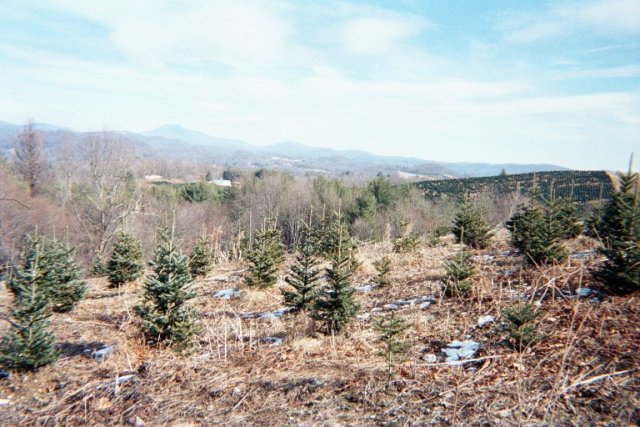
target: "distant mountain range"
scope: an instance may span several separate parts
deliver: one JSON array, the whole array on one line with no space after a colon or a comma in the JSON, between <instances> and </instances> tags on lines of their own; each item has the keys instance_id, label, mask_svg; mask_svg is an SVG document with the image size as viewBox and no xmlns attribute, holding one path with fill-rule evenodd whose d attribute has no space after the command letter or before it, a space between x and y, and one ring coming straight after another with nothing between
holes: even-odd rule
<instances>
[{"instance_id":1,"label":"distant mountain range","mask_svg":"<svg viewBox=\"0 0 640 427\"><path fill-rule=\"evenodd\" d=\"M451 163L431 161L412 157L382 156L359 150L339 150L307 146L296 142L288 141L270 145L258 146L239 140L215 137L177 125L165 125L142 134L124 131L108 132L131 143L140 157L205 161L229 167L246 168L269 168L286 170L296 175L313 174L337 175L345 173L361 174L369 176L381 173L401 179L419 180L440 179L469 176L491 176L500 174L504 170L509 174L533 172L569 170L559 166L548 164L498 164L476 163ZM45 147L50 157L54 159L60 156L62 146L66 144L77 144L94 132L77 132L67 128L41 123L35 125L42 132L45 142ZM22 126L0 121L0 153L7 154L13 146Z\"/></svg>"}]
</instances>

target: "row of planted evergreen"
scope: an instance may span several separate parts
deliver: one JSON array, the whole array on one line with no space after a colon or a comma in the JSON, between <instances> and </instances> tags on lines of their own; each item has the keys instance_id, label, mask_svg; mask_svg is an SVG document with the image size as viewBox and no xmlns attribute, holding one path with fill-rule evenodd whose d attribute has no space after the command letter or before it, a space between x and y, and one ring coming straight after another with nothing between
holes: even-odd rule
<instances>
[{"instance_id":1,"label":"row of planted evergreen","mask_svg":"<svg viewBox=\"0 0 640 427\"><path fill-rule=\"evenodd\" d=\"M47 328L52 313L72 310L85 293L86 285L81 279L81 271L73 256L73 250L60 241L35 235L26 238L18 261L8 272L6 282L14 297L14 306L10 318L11 329L1 342L0 362L5 368L21 370L35 369L56 360L55 338ZM359 308L353 297L352 277L357 267L354 245L345 222L339 214L332 222L320 221L315 225L308 224L296 260L285 279L291 288L283 291L285 303L308 314L323 324L327 333L339 333L355 318ZM142 331L150 344L164 343L186 350L195 334L197 313L187 302L195 296L191 288L194 277L205 275L211 267L211 252L206 239L201 239L188 258L174 244L173 233L165 232L151 264L152 272L144 281L142 300L134 309L141 322ZM637 175L630 171L620 177L621 187L606 204L595 210L586 222L586 233L600 240L605 261L595 274L612 292L622 294L640 290L640 216ZM583 228L575 202L570 199L556 197L552 190L547 197L537 194L529 205L521 207L507 223L514 247L522 253L526 262L535 265L562 262L568 255L564 242L581 234ZM246 282L250 287L265 288L274 285L285 254L279 232L273 223L266 222L246 256L249 266ZM110 284L115 287L140 278L144 270L143 257L139 242L126 233L120 233L106 268ZM471 203L463 203L452 228L456 241L478 249L488 247L491 234L480 210ZM470 253L462 250L444 264L447 275L443 292L449 296L463 296L471 291L474 271ZM405 224L393 247L396 252L414 251L421 241ZM379 274L373 279L378 285L385 286L391 262L385 257L374 263ZM530 327L530 316L525 307L522 312L510 312L508 316L522 320L522 325ZM322 258L330 263L323 273L318 267Z\"/></svg>"},{"instance_id":2,"label":"row of planted evergreen","mask_svg":"<svg viewBox=\"0 0 640 427\"><path fill-rule=\"evenodd\" d=\"M14 297L12 310L8 319L10 329L0 343L0 367L13 370L33 370L56 361L58 355L55 336L49 329L50 319L53 313L70 312L83 297L86 291L86 283L82 278L82 269L74 257L74 250L65 242L34 233L25 237L19 257L5 273L5 280L8 288ZM165 342L182 350L187 348L195 329L196 313L184 304L195 295L189 289L193 277L205 275L211 269L212 257L209 242L204 238L200 239L188 259L174 246L172 236L161 232L162 243L157 250L151 265L153 272L145 279L142 303L135 307L135 312L141 318L142 330L151 343ZM143 275L144 265L142 250L139 242L128 233L119 233L105 271L111 286L116 287L139 278Z\"/></svg>"}]
</instances>

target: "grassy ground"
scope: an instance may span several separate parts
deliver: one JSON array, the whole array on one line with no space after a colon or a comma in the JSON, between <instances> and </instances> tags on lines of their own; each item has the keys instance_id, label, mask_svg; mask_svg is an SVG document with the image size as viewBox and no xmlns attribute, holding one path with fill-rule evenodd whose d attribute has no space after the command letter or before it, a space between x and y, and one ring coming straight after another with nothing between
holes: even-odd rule
<instances>
[{"instance_id":1,"label":"grassy ground","mask_svg":"<svg viewBox=\"0 0 640 427\"><path fill-rule=\"evenodd\" d=\"M391 244L364 245L358 252L363 264L356 278L356 286L368 282L374 273L371 262L386 254L394 260L390 286L356 294L366 318L357 321L343 336L330 337L314 332L314 325L302 315L288 315L280 319L243 319L238 315L282 308L279 290L253 291L243 287L241 264L220 265L206 278L196 284L202 331L192 355L184 358L169 349L148 348L140 338L131 307L138 301L140 284L130 284L119 290L108 289L105 280L91 280L87 298L71 314L54 316L52 326L60 345L61 357L57 364L26 375L13 374L0 382L0 424L5 425L379 425L632 425L640 422L640 353L640 296L614 297L603 295L600 302L574 298L578 287L594 287L589 274L598 259L575 259L563 266L525 270L503 244L475 254L478 275L474 295L461 299L448 299L441 296L442 260L458 249L446 241L434 248L424 247L416 255L391 255ZM371 311L393 301L433 295L437 301L423 310L416 305L396 310L413 325L407 338L412 344L407 360L396 367L394 376L389 382L385 362L378 356L381 346L372 324L381 311ZM542 340L521 352L513 351L501 326L500 312L519 297L538 304L541 315L538 320ZM444 363L440 349L452 340L476 340L482 345L473 362L455 368ZM114 346L114 351L103 363L91 358L91 352L105 344ZM229 300L213 298L214 291L239 287L242 296ZM8 314L11 298L4 288L0 292L0 315ZM498 322L478 328L478 317L492 314ZM261 340L266 337L284 338L284 345L273 345ZM439 356L436 362L426 360L428 353ZM574 249L589 249L581 241ZM0 334L8 327L3 321Z\"/></svg>"}]
</instances>

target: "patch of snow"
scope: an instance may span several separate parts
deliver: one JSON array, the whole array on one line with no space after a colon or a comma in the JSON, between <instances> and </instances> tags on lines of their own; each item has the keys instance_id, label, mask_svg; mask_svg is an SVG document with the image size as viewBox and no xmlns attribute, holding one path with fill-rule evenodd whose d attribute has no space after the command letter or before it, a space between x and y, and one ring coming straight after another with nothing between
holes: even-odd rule
<instances>
[{"instance_id":1,"label":"patch of snow","mask_svg":"<svg viewBox=\"0 0 640 427\"><path fill-rule=\"evenodd\" d=\"M494 322L495 322L495 318L493 316L489 315L485 316L481 316L478 320L478 327L483 327Z\"/></svg>"},{"instance_id":2,"label":"patch of snow","mask_svg":"<svg viewBox=\"0 0 640 427\"><path fill-rule=\"evenodd\" d=\"M241 294L239 290L232 288L228 288L230 289L226 289L218 291L213 294L213 297L218 298L225 299L227 300L232 298L236 298L240 297L240 293Z\"/></svg>"},{"instance_id":3,"label":"patch of snow","mask_svg":"<svg viewBox=\"0 0 640 427\"><path fill-rule=\"evenodd\" d=\"M476 354L480 347L480 343L473 341L456 341L458 340L450 342L446 348L442 349L442 352L447 356L446 359L447 364L454 366L463 364L465 360L473 358Z\"/></svg>"}]
</instances>

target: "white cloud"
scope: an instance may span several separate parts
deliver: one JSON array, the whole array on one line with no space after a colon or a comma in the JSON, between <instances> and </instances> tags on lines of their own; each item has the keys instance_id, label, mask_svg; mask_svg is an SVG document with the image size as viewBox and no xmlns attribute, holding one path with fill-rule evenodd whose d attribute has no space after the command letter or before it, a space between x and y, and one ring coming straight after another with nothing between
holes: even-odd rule
<instances>
[{"instance_id":1,"label":"white cloud","mask_svg":"<svg viewBox=\"0 0 640 427\"><path fill-rule=\"evenodd\" d=\"M183 63L213 61L240 68L248 68L254 66L270 66L282 60L287 50L287 43L291 30L289 24L263 2L222 0L186 2L178 4L144 0L113 0L108 2L64 1L59 4L71 12L80 14L106 26L110 32L109 37L113 44L135 62L150 64Z\"/></svg>"},{"instance_id":2,"label":"white cloud","mask_svg":"<svg viewBox=\"0 0 640 427\"><path fill-rule=\"evenodd\" d=\"M361 17L352 19L345 24L342 30L343 40L345 48L354 53L368 55L380 55L392 52L400 47L401 45L422 32L426 26L426 22L422 18L409 16L392 16L382 17Z\"/></svg>"},{"instance_id":3,"label":"white cloud","mask_svg":"<svg viewBox=\"0 0 640 427\"><path fill-rule=\"evenodd\" d=\"M527 43L551 39L561 36L576 33L593 33L606 36L624 36L640 34L640 0L592 0L588 1L573 1L556 4L544 11L537 10L533 12L507 17L506 24L510 31L509 40L518 43Z\"/></svg>"}]
</instances>

